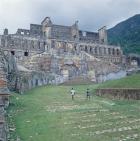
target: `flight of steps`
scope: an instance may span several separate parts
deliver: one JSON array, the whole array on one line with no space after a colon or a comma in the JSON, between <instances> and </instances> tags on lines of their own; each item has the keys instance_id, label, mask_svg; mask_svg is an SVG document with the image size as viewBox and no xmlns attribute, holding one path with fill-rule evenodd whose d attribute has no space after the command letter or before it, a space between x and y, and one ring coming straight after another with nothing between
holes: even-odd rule
<instances>
[{"instance_id":1,"label":"flight of steps","mask_svg":"<svg viewBox=\"0 0 140 141\"><path fill-rule=\"evenodd\" d=\"M86 51L82 51L81 54L82 57L88 59L86 60L91 60L89 64L89 66L93 67L95 71L99 74L104 74L102 73L107 74L111 72L114 72L119 71L119 67L116 65L110 62L107 62L102 59L99 59L90 54L85 52Z\"/></svg>"},{"instance_id":2,"label":"flight of steps","mask_svg":"<svg viewBox=\"0 0 140 141\"><path fill-rule=\"evenodd\" d=\"M43 54L38 54L31 56L23 58L22 61L18 61L17 64L25 67L29 70L38 71L42 70L41 69L40 66L41 68L41 64L46 64L46 68L49 67L51 59L50 55L46 53L41 53Z\"/></svg>"}]
</instances>

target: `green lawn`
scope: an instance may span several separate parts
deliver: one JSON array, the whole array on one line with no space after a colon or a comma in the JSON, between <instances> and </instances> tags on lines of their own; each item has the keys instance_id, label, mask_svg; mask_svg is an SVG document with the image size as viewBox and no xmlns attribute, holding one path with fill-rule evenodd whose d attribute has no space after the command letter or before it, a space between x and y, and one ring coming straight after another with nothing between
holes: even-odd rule
<instances>
[{"instance_id":1,"label":"green lawn","mask_svg":"<svg viewBox=\"0 0 140 141\"><path fill-rule=\"evenodd\" d=\"M124 78L116 80L108 81L99 86L99 87L104 88L140 88L140 74L133 74L135 75L128 76Z\"/></svg>"},{"instance_id":2,"label":"green lawn","mask_svg":"<svg viewBox=\"0 0 140 141\"><path fill-rule=\"evenodd\" d=\"M133 141L140 141L140 101L113 101L108 99L102 98L97 97L93 95L90 101L86 100L85 95L85 91L87 87L91 90L96 87L93 85L82 85L73 87L76 89L76 96L73 102L69 93L71 86L49 86L36 88L30 91L23 95L19 95L15 94L11 97L11 104L8 110L9 120L12 128L16 128L15 132L11 130L11 137L10 141L15 141L16 136L20 137L21 141Z\"/></svg>"}]
</instances>

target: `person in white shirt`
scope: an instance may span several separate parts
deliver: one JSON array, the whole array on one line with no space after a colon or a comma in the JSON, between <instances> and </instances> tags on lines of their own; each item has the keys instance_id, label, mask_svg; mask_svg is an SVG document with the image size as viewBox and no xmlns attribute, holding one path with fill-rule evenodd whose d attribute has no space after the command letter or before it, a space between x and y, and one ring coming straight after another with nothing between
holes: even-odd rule
<instances>
[{"instance_id":1,"label":"person in white shirt","mask_svg":"<svg viewBox=\"0 0 140 141\"><path fill-rule=\"evenodd\" d=\"M74 100L75 91L72 87L71 92L72 100Z\"/></svg>"}]
</instances>

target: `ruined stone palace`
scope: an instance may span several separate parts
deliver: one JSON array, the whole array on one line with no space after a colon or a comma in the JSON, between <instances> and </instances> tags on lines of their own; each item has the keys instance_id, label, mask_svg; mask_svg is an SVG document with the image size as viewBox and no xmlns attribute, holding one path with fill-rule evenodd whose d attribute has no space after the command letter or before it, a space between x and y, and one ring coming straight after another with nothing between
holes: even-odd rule
<instances>
[{"instance_id":1,"label":"ruined stone palace","mask_svg":"<svg viewBox=\"0 0 140 141\"><path fill-rule=\"evenodd\" d=\"M16 90L23 91L39 85L54 84L59 84L69 80L77 78L90 79L90 81L99 82L105 81L108 74L113 73L119 72L123 61L123 54L121 48L117 46L108 45L106 28L105 26L99 29L98 32L84 31L79 29L78 20L73 25L69 26L59 25L54 24L48 16L39 24L30 24L30 29L24 29L18 28L15 34L9 34L7 29L5 29L3 35L0 35L0 48L3 53L5 57L10 58L8 61L8 85Z\"/></svg>"},{"instance_id":2,"label":"ruined stone palace","mask_svg":"<svg viewBox=\"0 0 140 141\"><path fill-rule=\"evenodd\" d=\"M9 105L9 101L10 91L14 91L22 93L29 89L33 88L37 86L52 84L56 84L67 83L67 82L77 80L94 83L102 82L109 79L106 78L109 77L110 73L115 75L119 74L122 63L123 62L122 57L123 56L121 48L118 46L112 46L108 45L107 38L107 34L106 27L103 27L96 32L83 31L79 29L77 20L72 26L55 25L48 16L39 24L30 24L30 29L17 29L16 34L9 34L7 29L5 29L3 35L0 35L0 114L0 140L6 141L10 139L8 131L11 130L15 130L14 127L8 130L8 127L5 119L6 115L5 108Z\"/></svg>"},{"instance_id":3,"label":"ruined stone palace","mask_svg":"<svg viewBox=\"0 0 140 141\"><path fill-rule=\"evenodd\" d=\"M105 26L98 30L98 32L99 33L80 30L78 25L78 21L76 21L73 25L69 26L58 25L54 24L53 23L49 17L46 17L41 23L40 25L36 24L30 24L30 29L18 29L16 33L14 34L8 34L8 29L4 29L4 34L0 36L0 47L4 49L2 50L9 51L18 58L22 57L23 56L29 56L33 54L45 52L49 51L48 52L52 49L56 49L57 52L62 54L65 53L69 52L71 53L78 54L82 51L84 51L98 58L99 58L115 63L121 63L122 51L119 46L112 46L108 45L107 38L107 33L106 28Z\"/></svg>"}]
</instances>

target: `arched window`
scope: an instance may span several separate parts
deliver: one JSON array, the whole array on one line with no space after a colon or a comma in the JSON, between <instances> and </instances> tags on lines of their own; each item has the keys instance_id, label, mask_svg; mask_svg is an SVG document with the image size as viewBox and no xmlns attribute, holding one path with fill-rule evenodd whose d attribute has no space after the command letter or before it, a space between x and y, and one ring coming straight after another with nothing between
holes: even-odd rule
<instances>
[{"instance_id":1,"label":"arched window","mask_svg":"<svg viewBox=\"0 0 140 141\"><path fill-rule=\"evenodd\" d=\"M2 47L5 47L5 39L1 39L1 43Z\"/></svg>"},{"instance_id":2,"label":"arched window","mask_svg":"<svg viewBox=\"0 0 140 141\"><path fill-rule=\"evenodd\" d=\"M40 50L40 41L38 41L38 47Z\"/></svg>"},{"instance_id":3,"label":"arched window","mask_svg":"<svg viewBox=\"0 0 140 141\"><path fill-rule=\"evenodd\" d=\"M90 47L90 53L93 53L92 47Z\"/></svg>"},{"instance_id":4,"label":"arched window","mask_svg":"<svg viewBox=\"0 0 140 141\"><path fill-rule=\"evenodd\" d=\"M115 49L113 47L112 54L115 55Z\"/></svg>"},{"instance_id":5,"label":"arched window","mask_svg":"<svg viewBox=\"0 0 140 141\"><path fill-rule=\"evenodd\" d=\"M74 47L75 52L77 49L75 44Z\"/></svg>"},{"instance_id":6,"label":"arched window","mask_svg":"<svg viewBox=\"0 0 140 141\"><path fill-rule=\"evenodd\" d=\"M85 52L88 52L88 49L86 45L85 48Z\"/></svg>"},{"instance_id":7,"label":"arched window","mask_svg":"<svg viewBox=\"0 0 140 141\"><path fill-rule=\"evenodd\" d=\"M34 41L32 39L31 44L31 48L34 48Z\"/></svg>"},{"instance_id":8,"label":"arched window","mask_svg":"<svg viewBox=\"0 0 140 141\"><path fill-rule=\"evenodd\" d=\"M28 43L26 39L25 39L23 43L23 47L24 49L28 47Z\"/></svg>"},{"instance_id":9,"label":"arched window","mask_svg":"<svg viewBox=\"0 0 140 141\"><path fill-rule=\"evenodd\" d=\"M94 51L95 49L95 54L97 54L97 47L95 47L95 48Z\"/></svg>"},{"instance_id":10,"label":"arched window","mask_svg":"<svg viewBox=\"0 0 140 141\"><path fill-rule=\"evenodd\" d=\"M102 49L103 48L99 47L99 52L100 56L102 53Z\"/></svg>"},{"instance_id":11,"label":"arched window","mask_svg":"<svg viewBox=\"0 0 140 141\"><path fill-rule=\"evenodd\" d=\"M106 48L104 48L104 54L106 54Z\"/></svg>"},{"instance_id":12,"label":"arched window","mask_svg":"<svg viewBox=\"0 0 140 141\"><path fill-rule=\"evenodd\" d=\"M108 53L110 56L111 52L111 49L109 47L108 49Z\"/></svg>"},{"instance_id":13,"label":"arched window","mask_svg":"<svg viewBox=\"0 0 140 141\"><path fill-rule=\"evenodd\" d=\"M120 52L118 48L117 51L117 55L120 55Z\"/></svg>"}]
</instances>

